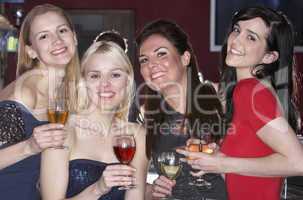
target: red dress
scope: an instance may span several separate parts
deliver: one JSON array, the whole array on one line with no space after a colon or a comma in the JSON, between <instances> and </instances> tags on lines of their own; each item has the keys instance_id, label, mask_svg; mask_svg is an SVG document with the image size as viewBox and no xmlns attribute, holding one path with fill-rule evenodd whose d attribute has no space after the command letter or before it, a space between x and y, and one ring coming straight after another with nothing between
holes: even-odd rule
<instances>
[{"instance_id":1,"label":"red dress","mask_svg":"<svg viewBox=\"0 0 303 200\"><path fill-rule=\"evenodd\" d=\"M232 126L228 129L227 134L221 146L221 151L228 156L234 157L253 158L267 156L272 154L275 152L258 138L256 132L266 124L277 117L281 116L281 110L275 97L268 88L256 79L250 78L239 81L234 89L233 98L234 111L232 121ZM230 173L226 173L226 182L229 200L278 200L280 195L282 181L282 177L262 177L246 176Z\"/></svg>"}]
</instances>

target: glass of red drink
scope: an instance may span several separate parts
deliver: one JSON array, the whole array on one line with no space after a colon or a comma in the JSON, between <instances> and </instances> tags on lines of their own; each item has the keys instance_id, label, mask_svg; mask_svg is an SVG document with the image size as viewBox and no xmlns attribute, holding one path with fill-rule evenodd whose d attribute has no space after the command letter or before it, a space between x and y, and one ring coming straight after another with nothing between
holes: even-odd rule
<instances>
[{"instance_id":1,"label":"glass of red drink","mask_svg":"<svg viewBox=\"0 0 303 200\"><path fill-rule=\"evenodd\" d=\"M118 136L114 136L113 145L114 152L117 158L120 162L120 163L128 165L132 160L136 151L136 144L135 139L133 135L116 135ZM134 185L130 185L126 187L121 187L118 189L128 189L133 188L136 186Z\"/></svg>"}]
</instances>

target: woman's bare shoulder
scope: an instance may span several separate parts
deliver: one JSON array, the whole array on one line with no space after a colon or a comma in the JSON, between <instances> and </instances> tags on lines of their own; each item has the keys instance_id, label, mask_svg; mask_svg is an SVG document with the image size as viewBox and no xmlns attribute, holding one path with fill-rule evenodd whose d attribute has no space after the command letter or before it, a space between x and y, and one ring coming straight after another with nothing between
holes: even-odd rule
<instances>
[{"instance_id":1,"label":"woman's bare shoulder","mask_svg":"<svg viewBox=\"0 0 303 200\"><path fill-rule=\"evenodd\" d=\"M12 82L0 91L0 101L7 100L13 99L12 98L12 94L14 93L15 83L17 81L14 81Z\"/></svg>"},{"instance_id":2,"label":"woman's bare shoulder","mask_svg":"<svg viewBox=\"0 0 303 200\"><path fill-rule=\"evenodd\" d=\"M14 81L4 88L0 93L0 101L7 100L11 100L16 101L24 105L29 108L34 108L34 107L36 103L36 95L35 88L30 85L23 82L23 84L21 84L17 81Z\"/></svg>"},{"instance_id":3,"label":"woman's bare shoulder","mask_svg":"<svg viewBox=\"0 0 303 200\"><path fill-rule=\"evenodd\" d=\"M40 73L36 72L36 70L32 70L28 72L27 72L21 76L15 81L14 92L12 98L23 103L30 108L35 108L35 107L37 103L37 97L40 92L41 94L41 87L45 87L42 83L42 81L44 76Z\"/></svg>"}]
</instances>

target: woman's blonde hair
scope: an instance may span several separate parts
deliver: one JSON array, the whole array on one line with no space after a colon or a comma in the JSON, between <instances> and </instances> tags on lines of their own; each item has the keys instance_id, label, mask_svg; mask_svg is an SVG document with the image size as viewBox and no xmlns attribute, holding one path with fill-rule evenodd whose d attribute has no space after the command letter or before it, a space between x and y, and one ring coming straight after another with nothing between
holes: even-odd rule
<instances>
[{"instance_id":1,"label":"woman's blonde hair","mask_svg":"<svg viewBox=\"0 0 303 200\"><path fill-rule=\"evenodd\" d=\"M29 57L28 53L26 52L25 47L31 45L30 36L31 23L32 23L34 19L40 15L44 14L48 12L52 12L57 14L61 16L67 21L68 25L75 35L75 30L71 20L68 15L64 11L64 10L56 6L49 4L43 4L35 7L27 14L22 24L20 32L18 48L18 60L17 65L16 76L18 77L28 71L36 68L39 66L39 62L37 58L33 59ZM76 85L78 84L80 77L80 66L78 52L76 47L75 50L75 54L67 65L65 69L65 76L62 84L66 85L66 94L69 102L68 104L71 111L75 110L77 107L77 101L76 103L77 95L77 89Z\"/></svg>"},{"instance_id":2,"label":"woman's blonde hair","mask_svg":"<svg viewBox=\"0 0 303 200\"><path fill-rule=\"evenodd\" d=\"M120 62L122 66L126 69L126 72L128 76L127 91L126 98L124 98L116 112L115 116L120 119L127 121L128 117L129 110L134 96L134 87L135 89L134 74L133 67L128 57L122 48L113 42L98 41L93 43L87 50L84 54L81 61L81 70L82 78L86 77L85 76L85 65L92 55L97 54L102 54L108 56L112 59ZM89 104L87 92L87 88L82 86L82 90L80 89L78 102L79 104L78 111L82 111L88 109Z\"/></svg>"}]
</instances>

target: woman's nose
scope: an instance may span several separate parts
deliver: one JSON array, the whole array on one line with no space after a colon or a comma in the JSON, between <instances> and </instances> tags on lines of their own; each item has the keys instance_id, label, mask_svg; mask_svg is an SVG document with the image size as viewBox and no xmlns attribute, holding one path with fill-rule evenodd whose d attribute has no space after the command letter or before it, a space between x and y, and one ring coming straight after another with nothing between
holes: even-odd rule
<instances>
[{"instance_id":1,"label":"woman's nose","mask_svg":"<svg viewBox=\"0 0 303 200\"><path fill-rule=\"evenodd\" d=\"M233 44L242 44L243 37L242 34L239 34L235 36L232 41Z\"/></svg>"},{"instance_id":2,"label":"woman's nose","mask_svg":"<svg viewBox=\"0 0 303 200\"><path fill-rule=\"evenodd\" d=\"M159 63L158 59L154 58L151 58L148 64L148 67L151 68L157 67L159 64Z\"/></svg>"},{"instance_id":3,"label":"woman's nose","mask_svg":"<svg viewBox=\"0 0 303 200\"><path fill-rule=\"evenodd\" d=\"M110 80L106 79L108 78L105 78L101 79L99 83L99 87L104 88L111 86L110 85Z\"/></svg>"},{"instance_id":4,"label":"woman's nose","mask_svg":"<svg viewBox=\"0 0 303 200\"><path fill-rule=\"evenodd\" d=\"M59 35L61 34L55 33L53 37L53 43L61 43L63 41L61 36Z\"/></svg>"}]
</instances>

